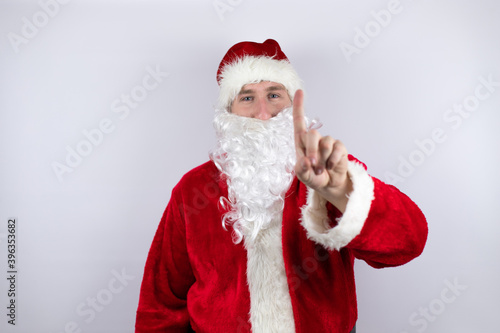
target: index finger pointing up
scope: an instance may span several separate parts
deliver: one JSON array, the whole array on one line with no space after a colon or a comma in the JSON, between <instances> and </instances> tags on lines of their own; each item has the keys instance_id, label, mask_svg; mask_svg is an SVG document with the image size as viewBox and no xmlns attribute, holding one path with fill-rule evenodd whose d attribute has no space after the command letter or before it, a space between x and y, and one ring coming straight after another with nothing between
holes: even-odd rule
<instances>
[{"instance_id":1,"label":"index finger pointing up","mask_svg":"<svg viewBox=\"0 0 500 333\"><path fill-rule=\"evenodd\" d=\"M296 148L302 150L304 149L304 144L302 141L302 137L307 131L304 114L304 109L303 105L304 95L303 91L300 89L296 91L293 101L293 117L295 140Z\"/></svg>"}]
</instances>

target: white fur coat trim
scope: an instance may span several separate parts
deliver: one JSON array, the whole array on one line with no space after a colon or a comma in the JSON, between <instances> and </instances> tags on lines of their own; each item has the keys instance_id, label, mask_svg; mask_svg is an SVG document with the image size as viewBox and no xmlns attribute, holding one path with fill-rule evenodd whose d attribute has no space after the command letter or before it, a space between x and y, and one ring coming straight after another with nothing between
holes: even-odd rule
<instances>
[{"instance_id":1,"label":"white fur coat trim","mask_svg":"<svg viewBox=\"0 0 500 333\"><path fill-rule=\"evenodd\" d=\"M252 329L252 333L291 333L295 332L295 326L292 306L288 286L284 263L282 247L282 234L281 219L274 220L270 227L260 231L255 241L249 237L245 237L245 246L247 250L247 279L250 295L250 321Z\"/></svg>"},{"instance_id":2,"label":"white fur coat trim","mask_svg":"<svg viewBox=\"0 0 500 333\"><path fill-rule=\"evenodd\" d=\"M283 84L292 99L297 89L302 88L302 82L292 65L286 60L277 60L267 57L245 56L225 66L221 74L218 108L225 109L229 107L234 99L245 84L253 83L257 83L261 81L270 81Z\"/></svg>"},{"instance_id":3,"label":"white fur coat trim","mask_svg":"<svg viewBox=\"0 0 500 333\"><path fill-rule=\"evenodd\" d=\"M307 205L302 208L302 219L301 223L307 232L308 238L330 250L338 250L345 246L360 233L370 210L372 200L374 199L374 184L372 179L362 165L353 161L348 161L348 173L353 185L353 190L350 195L345 212L338 220L338 225L332 228L330 226L326 206L326 200L321 197L316 191L308 188Z\"/></svg>"}]
</instances>

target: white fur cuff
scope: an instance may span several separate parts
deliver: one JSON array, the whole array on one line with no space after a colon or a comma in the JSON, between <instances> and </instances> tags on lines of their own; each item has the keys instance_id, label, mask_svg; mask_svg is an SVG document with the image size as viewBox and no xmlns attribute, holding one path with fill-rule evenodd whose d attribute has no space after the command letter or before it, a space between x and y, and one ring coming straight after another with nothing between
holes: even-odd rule
<instances>
[{"instance_id":1,"label":"white fur cuff","mask_svg":"<svg viewBox=\"0 0 500 333\"><path fill-rule=\"evenodd\" d=\"M330 227L328 215L326 207L326 200L319 195L316 191L308 188L307 205L302 208L302 224L307 232L308 238L330 250L338 250L346 245L360 233L371 207L371 203L374 198L374 184L372 179L362 165L356 162L348 161L348 173L353 185L353 190L350 194L346 209L342 217L338 218L338 225L332 228Z\"/></svg>"}]
</instances>

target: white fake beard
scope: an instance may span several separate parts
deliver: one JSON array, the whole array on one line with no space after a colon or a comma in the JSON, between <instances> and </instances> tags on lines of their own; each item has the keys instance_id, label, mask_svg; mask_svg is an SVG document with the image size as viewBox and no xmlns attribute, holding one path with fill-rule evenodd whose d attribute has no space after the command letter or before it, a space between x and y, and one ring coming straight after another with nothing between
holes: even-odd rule
<instances>
[{"instance_id":1,"label":"white fake beard","mask_svg":"<svg viewBox=\"0 0 500 333\"><path fill-rule=\"evenodd\" d=\"M221 197L220 202L224 208L229 208L228 212L224 214L222 224L225 230L228 224L233 227L232 239L235 244L239 243L245 236L255 240L260 231L267 228L272 221L281 220L284 203L284 197L293 180L296 157L295 153L292 108L284 110L274 117L268 120L262 120L244 117L232 114L224 110L216 110L214 125L218 140L216 148L210 153L210 158L227 178L228 192L228 198Z\"/></svg>"}]
</instances>

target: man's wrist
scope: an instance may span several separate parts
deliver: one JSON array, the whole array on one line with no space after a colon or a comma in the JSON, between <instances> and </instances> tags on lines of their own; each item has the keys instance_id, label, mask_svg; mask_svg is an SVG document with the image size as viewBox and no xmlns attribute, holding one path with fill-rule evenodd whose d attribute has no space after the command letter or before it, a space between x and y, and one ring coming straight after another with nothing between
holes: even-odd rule
<instances>
[{"instance_id":1,"label":"man's wrist","mask_svg":"<svg viewBox=\"0 0 500 333\"><path fill-rule=\"evenodd\" d=\"M328 187L325 192L321 191L318 193L325 199L332 204L342 213L344 213L348 202L350 193L353 191L353 185L350 177L346 174L346 179L341 186L335 187Z\"/></svg>"}]
</instances>

